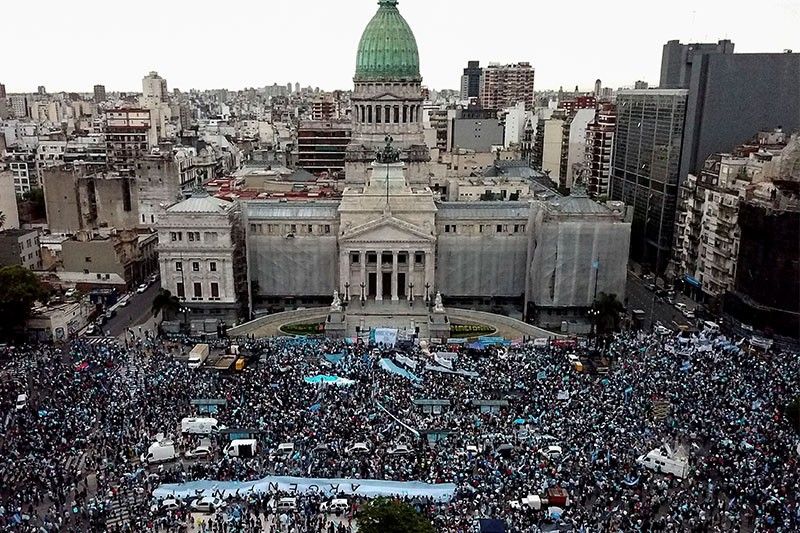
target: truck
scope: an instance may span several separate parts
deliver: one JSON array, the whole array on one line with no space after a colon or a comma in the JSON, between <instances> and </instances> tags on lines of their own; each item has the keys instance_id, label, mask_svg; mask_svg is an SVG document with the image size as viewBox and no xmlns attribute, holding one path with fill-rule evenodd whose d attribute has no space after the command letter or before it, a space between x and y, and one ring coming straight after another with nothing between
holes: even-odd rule
<instances>
[{"instance_id":1,"label":"truck","mask_svg":"<svg viewBox=\"0 0 800 533\"><path fill-rule=\"evenodd\" d=\"M213 418L199 418L189 417L181 419L181 432L184 434L207 435L218 432L220 428L217 420Z\"/></svg>"},{"instance_id":2,"label":"truck","mask_svg":"<svg viewBox=\"0 0 800 533\"><path fill-rule=\"evenodd\" d=\"M250 458L256 456L257 446L257 441L254 439L234 439L224 449L224 454L229 457Z\"/></svg>"},{"instance_id":3,"label":"truck","mask_svg":"<svg viewBox=\"0 0 800 533\"><path fill-rule=\"evenodd\" d=\"M189 358L188 363L189 368L196 369L201 367L208 357L210 349L208 344L196 344L192 349L189 354Z\"/></svg>"},{"instance_id":4,"label":"truck","mask_svg":"<svg viewBox=\"0 0 800 533\"><path fill-rule=\"evenodd\" d=\"M150 445L146 454L142 454L140 458L141 462L145 464L156 464L171 461L177 458L174 443L170 440L160 440Z\"/></svg>"},{"instance_id":5,"label":"truck","mask_svg":"<svg viewBox=\"0 0 800 533\"><path fill-rule=\"evenodd\" d=\"M654 449L647 453L637 458L636 462L640 465L659 473L670 474L682 479L689 475L689 461L686 452L681 447L674 451L668 446Z\"/></svg>"}]
</instances>

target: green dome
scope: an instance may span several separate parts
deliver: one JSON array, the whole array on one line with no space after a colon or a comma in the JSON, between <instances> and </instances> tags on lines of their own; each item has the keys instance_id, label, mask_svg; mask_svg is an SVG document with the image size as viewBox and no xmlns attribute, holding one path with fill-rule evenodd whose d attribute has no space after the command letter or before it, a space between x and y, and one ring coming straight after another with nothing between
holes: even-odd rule
<instances>
[{"instance_id":1,"label":"green dome","mask_svg":"<svg viewBox=\"0 0 800 533\"><path fill-rule=\"evenodd\" d=\"M355 81L410 79L420 79L419 56L416 40L410 27L397 8L397 0L380 0L378 10L363 32L358 49Z\"/></svg>"}]
</instances>

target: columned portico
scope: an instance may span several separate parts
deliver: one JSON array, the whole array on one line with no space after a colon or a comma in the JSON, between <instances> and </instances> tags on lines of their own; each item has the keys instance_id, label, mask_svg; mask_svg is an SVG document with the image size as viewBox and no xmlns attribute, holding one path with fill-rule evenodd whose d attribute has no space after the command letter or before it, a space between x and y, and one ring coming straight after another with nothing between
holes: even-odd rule
<instances>
[{"instance_id":1,"label":"columned portico","mask_svg":"<svg viewBox=\"0 0 800 533\"><path fill-rule=\"evenodd\" d=\"M418 288L413 294L414 299L424 299L424 285L429 284L432 288L434 279L433 250L427 247L417 247L405 248L398 246L390 250L386 245L376 244L357 250L344 246L340 253L340 291L346 295L345 287L349 287L351 299L361 299L361 283L364 285L363 294L366 299L399 301L412 298L411 286Z\"/></svg>"}]
</instances>

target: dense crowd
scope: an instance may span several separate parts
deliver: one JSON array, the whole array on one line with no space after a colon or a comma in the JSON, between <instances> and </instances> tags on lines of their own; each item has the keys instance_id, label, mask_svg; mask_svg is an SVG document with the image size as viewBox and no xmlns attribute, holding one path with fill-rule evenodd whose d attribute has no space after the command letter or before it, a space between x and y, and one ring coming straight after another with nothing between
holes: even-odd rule
<instances>
[{"instance_id":1,"label":"dense crowd","mask_svg":"<svg viewBox=\"0 0 800 533\"><path fill-rule=\"evenodd\" d=\"M683 337L630 332L617 334L608 344L609 372L579 372L569 359L586 355L588 348L523 344L508 346L428 346L423 343L398 348L320 339L240 339L241 351L250 358L244 371L191 370L185 362L190 343L142 337L129 345L91 345L81 340L64 346L25 346L6 351L0 376L0 529L11 531L106 531L117 499L132 493L131 517L121 531L353 531L353 513L362 499L350 497L350 507L333 520L321 508L333 495L297 494L297 510L282 513L273 503L286 494L247 494L231 499L224 513L202 518L183 507L165 512L149 497L158 485L199 480L256 480L268 475L453 483L457 486L452 501L410 500L443 532L470 532L479 517L502 519L511 533L570 528L589 531L800 531L799 441L782 408L800 393L798 353L754 353L715 333ZM257 456L245 459L224 456L227 434L212 435L210 460L180 460L157 466L138 462L159 433L172 440L181 453L200 445L200 437L180 434L180 420L189 416L213 416L228 428L250 428L257 433ZM686 450L691 470L685 478L654 472L637 463L637 457L665 445ZM554 487L565 489L571 501L559 515L511 504ZM455 353L454 368L478 375L453 374L426 369L440 351ZM215 415L201 415L191 401L202 397L226 400ZM308 384L304 378L321 374L334 375L354 382L344 386ZM426 412L414 400L450 400L438 413ZM295 452L282 456L274 453L281 443L293 443ZM381 358L415 374L386 370ZM477 406L474 401L503 400L490 409ZM29 395L22 409L15 405L18 394ZM561 453L548 453L549 446L558 446Z\"/></svg>"}]
</instances>

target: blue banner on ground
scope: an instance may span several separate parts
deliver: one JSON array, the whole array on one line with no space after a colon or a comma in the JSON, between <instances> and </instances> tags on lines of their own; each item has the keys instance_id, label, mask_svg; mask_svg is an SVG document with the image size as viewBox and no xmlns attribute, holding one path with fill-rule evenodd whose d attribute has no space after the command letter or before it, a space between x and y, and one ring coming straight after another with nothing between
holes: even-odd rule
<instances>
[{"instance_id":1,"label":"blue banner on ground","mask_svg":"<svg viewBox=\"0 0 800 533\"><path fill-rule=\"evenodd\" d=\"M153 497L159 499L171 497L186 498L200 495L237 496L244 496L249 493L267 494L276 492L305 493L318 493L328 495L347 494L372 498L386 496L431 498L438 502L447 502L452 499L456 488L455 484L430 484L422 482L405 482L373 480L334 479L270 476L256 481L244 482L223 482L203 480L179 484L163 484L153 491Z\"/></svg>"}]
</instances>

